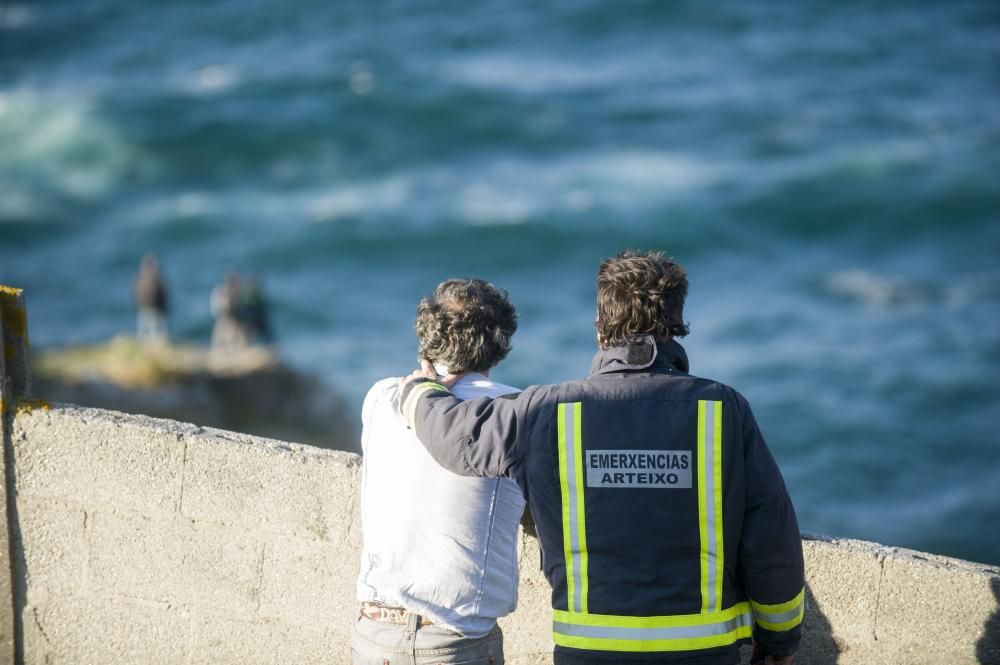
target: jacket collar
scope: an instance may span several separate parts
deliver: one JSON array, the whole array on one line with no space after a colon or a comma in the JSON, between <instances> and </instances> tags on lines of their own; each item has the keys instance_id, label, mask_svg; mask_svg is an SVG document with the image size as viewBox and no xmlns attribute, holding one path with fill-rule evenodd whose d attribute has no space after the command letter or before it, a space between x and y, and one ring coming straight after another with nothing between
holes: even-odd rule
<instances>
[{"instance_id":1,"label":"jacket collar","mask_svg":"<svg viewBox=\"0 0 1000 665\"><path fill-rule=\"evenodd\" d=\"M590 376L620 372L630 372L666 370L676 370L686 374L689 370L688 358L682 346L674 340L656 342L652 336L648 335L633 340L626 344L599 351L593 358Z\"/></svg>"}]
</instances>

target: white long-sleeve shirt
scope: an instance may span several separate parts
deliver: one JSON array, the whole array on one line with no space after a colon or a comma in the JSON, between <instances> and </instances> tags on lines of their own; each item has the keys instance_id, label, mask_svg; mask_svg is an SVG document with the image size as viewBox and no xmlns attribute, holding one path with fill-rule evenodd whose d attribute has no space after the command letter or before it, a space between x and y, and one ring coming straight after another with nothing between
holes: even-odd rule
<instances>
[{"instance_id":1,"label":"white long-sleeve shirt","mask_svg":"<svg viewBox=\"0 0 1000 665\"><path fill-rule=\"evenodd\" d=\"M361 492L364 545L357 587L358 600L404 607L467 637L482 637L492 630L497 618L514 610L517 603L517 527L525 504L520 490L512 480L462 477L440 468L396 413L397 378L378 381L366 395L362 412L363 479ZM450 389L460 399L518 393L518 389L496 383L480 374L467 374Z\"/></svg>"}]
</instances>

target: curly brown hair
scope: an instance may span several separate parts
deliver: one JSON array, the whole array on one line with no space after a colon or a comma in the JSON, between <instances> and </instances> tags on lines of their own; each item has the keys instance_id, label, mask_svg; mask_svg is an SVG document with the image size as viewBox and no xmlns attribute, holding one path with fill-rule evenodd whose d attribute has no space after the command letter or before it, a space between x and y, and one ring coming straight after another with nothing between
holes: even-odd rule
<instances>
[{"instance_id":1,"label":"curly brown hair","mask_svg":"<svg viewBox=\"0 0 1000 665\"><path fill-rule=\"evenodd\" d=\"M688 289L687 273L682 266L660 252L628 250L603 261L597 271L597 318L596 322L599 344L604 349L623 344L638 336L650 335L659 340L685 336L690 331L683 321L683 309Z\"/></svg>"},{"instance_id":2,"label":"curly brown hair","mask_svg":"<svg viewBox=\"0 0 1000 665\"><path fill-rule=\"evenodd\" d=\"M415 327L419 343L419 357L446 365L452 373L485 372L505 358L511 349L511 339L517 328L517 315L504 290L480 279L450 279L439 284L433 293L421 300L418 306Z\"/></svg>"}]
</instances>

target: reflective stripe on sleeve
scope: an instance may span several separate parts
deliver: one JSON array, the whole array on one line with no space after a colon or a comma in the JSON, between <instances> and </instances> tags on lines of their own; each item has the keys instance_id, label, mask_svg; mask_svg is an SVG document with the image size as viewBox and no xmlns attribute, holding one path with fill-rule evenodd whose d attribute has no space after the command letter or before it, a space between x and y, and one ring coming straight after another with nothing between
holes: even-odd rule
<instances>
[{"instance_id":1,"label":"reflective stripe on sleeve","mask_svg":"<svg viewBox=\"0 0 1000 665\"><path fill-rule=\"evenodd\" d=\"M423 381L413 386L409 391L401 408L401 412L404 417L409 428L414 430L415 422L415 410L420 397L429 391L435 391L450 392L443 385L429 381Z\"/></svg>"},{"instance_id":2,"label":"reflective stripe on sleeve","mask_svg":"<svg viewBox=\"0 0 1000 665\"><path fill-rule=\"evenodd\" d=\"M584 501L583 461L581 415L581 402L567 404L561 403L557 406L559 463L560 481L562 497L563 538L567 588L567 606L570 612L588 612L588 565Z\"/></svg>"},{"instance_id":3,"label":"reflective stripe on sleeve","mask_svg":"<svg viewBox=\"0 0 1000 665\"><path fill-rule=\"evenodd\" d=\"M724 569L722 478L722 401L699 400L698 405L698 497L701 552L700 556L702 612L717 612L721 606Z\"/></svg>"},{"instance_id":4,"label":"reflective stripe on sleeve","mask_svg":"<svg viewBox=\"0 0 1000 665\"><path fill-rule=\"evenodd\" d=\"M751 604L756 623L766 630L781 632L790 630L800 624L804 616L805 606L804 588L796 597L783 603L770 605L758 603L751 600Z\"/></svg>"},{"instance_id":5,"label":"reflective stripe on sleeve","mask_svg":"<svg viewBox=\"0 0 1000 665\"><path fill-rule=\"evenodd\" d=\"M752 620L749 604L744 602L719 612L685 615L638 617L575 613L555 610L553 618L553 640L560 646L594 650L646 652L695 650L729 645L752 635Z\"/></svg>"}]
</instances>

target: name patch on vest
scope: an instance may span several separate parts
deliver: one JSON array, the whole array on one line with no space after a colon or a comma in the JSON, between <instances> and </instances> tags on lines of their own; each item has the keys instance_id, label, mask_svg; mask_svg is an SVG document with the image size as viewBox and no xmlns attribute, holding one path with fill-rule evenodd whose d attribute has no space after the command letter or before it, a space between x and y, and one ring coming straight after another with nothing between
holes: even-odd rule
<instances>
[{"instance_id":1,"label":"name patch on vest","mask_svg":"<svg viewBox=\"0 0 1000 665\"><path fill-rule=\"evenodd\" d=\"M673 450L587 450L585 454L588 487L646 488L692 488L691 451Z\"/></svg>"}]
</instances>

